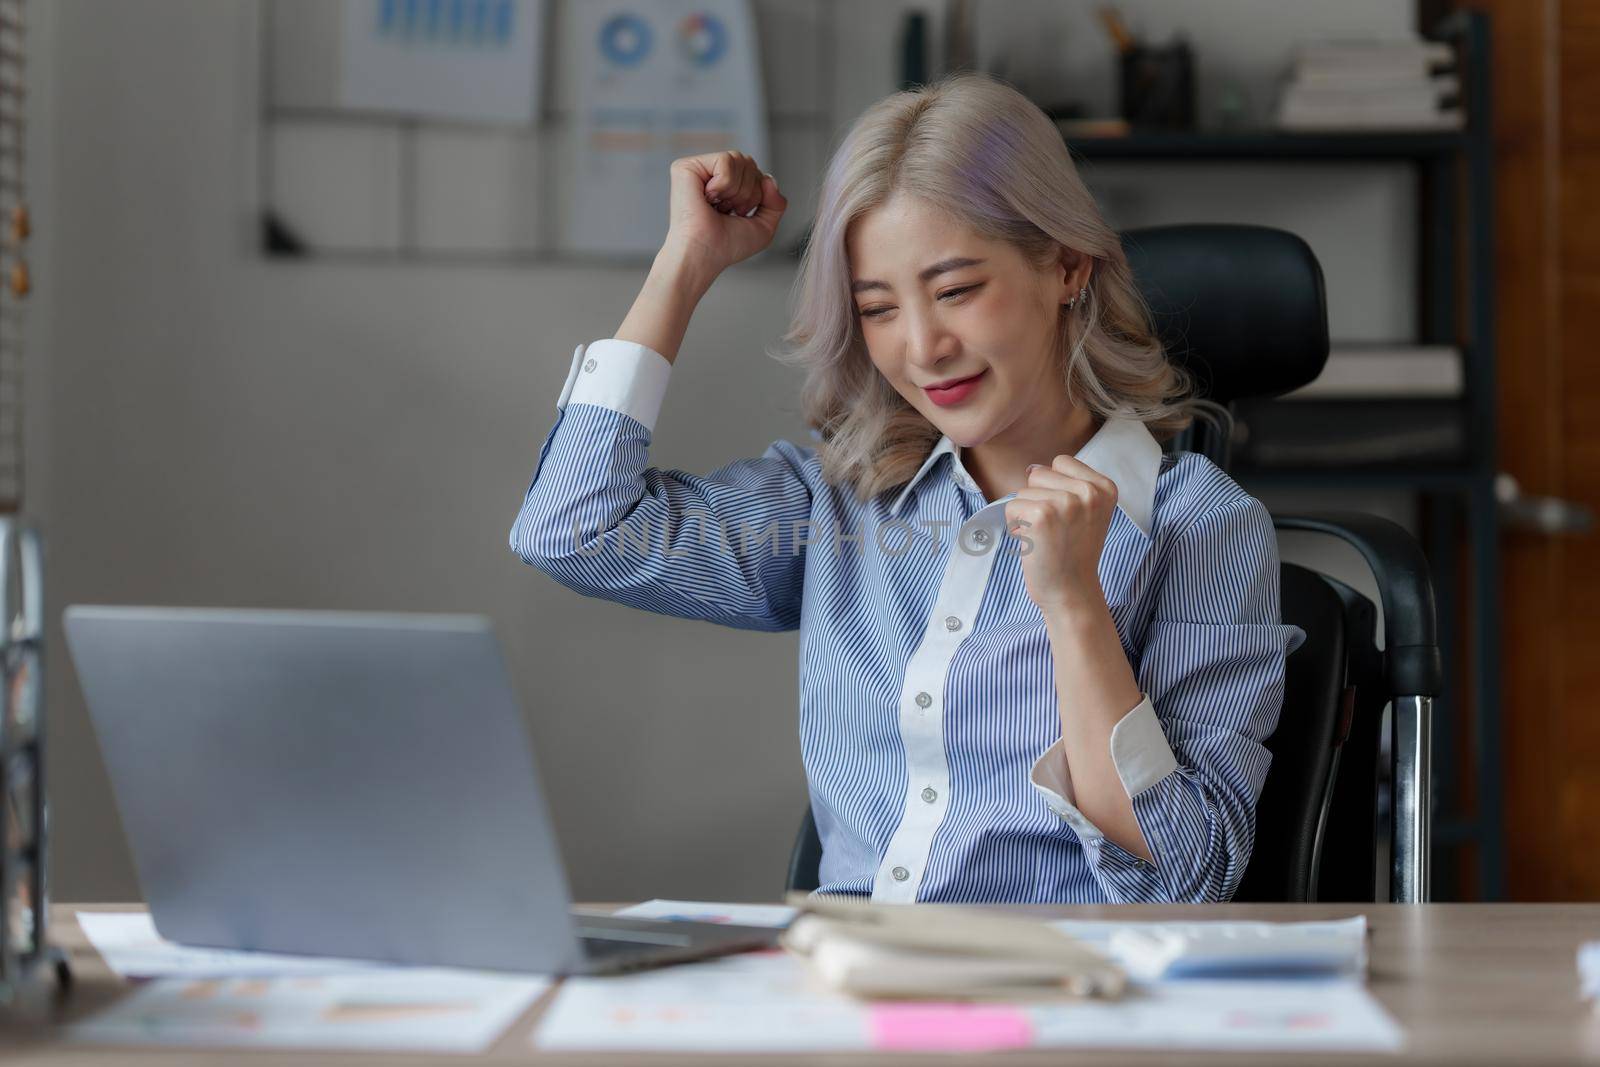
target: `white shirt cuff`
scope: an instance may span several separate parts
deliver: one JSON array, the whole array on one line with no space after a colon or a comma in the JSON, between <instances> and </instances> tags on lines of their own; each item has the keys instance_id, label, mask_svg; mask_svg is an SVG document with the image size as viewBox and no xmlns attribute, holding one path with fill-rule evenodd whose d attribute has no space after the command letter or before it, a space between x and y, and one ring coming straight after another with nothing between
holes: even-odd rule
<instances>
[{"instance_id":1,"label":"white shirt cuff","mask_svg":"<svg viewBox=\"0 0 1600 1067\"><path fill-rule=\"evenodd\" d=\"M653 432L666 391L672 364L656 351L638 343L614 339L603 339L578 347L556 407L562 410L570 401L604 407L630 416Z\"/></svg>"},{"instance_id":2,"label":"white shirt cuff","mask_svg":"<svg viewBox=\"0 0 1600 1067\"><path fill-rule=\"evenodd\" d=\"M1130 799L1161 781L1177 768L1177 761L1166 739L1152 704L1147 697L1113 727L1110 742L1113 764ZM1104 835L1077 809L1063 742L1058 740L1037 759L1030 773L1031 783L1049 808L1068 822L1081 837L1098 839Z\"/></svg>"}]
</instances>

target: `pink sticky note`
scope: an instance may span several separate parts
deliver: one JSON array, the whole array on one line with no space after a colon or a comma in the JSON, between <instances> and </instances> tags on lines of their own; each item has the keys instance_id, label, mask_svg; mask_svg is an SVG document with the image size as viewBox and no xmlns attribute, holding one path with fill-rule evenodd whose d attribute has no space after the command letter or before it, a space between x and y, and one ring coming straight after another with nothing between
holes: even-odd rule
<instances>
[{"instance_id":1,"label":"pink sticky note","mask_svg":"<svg viewBox=\"0 0 1600 1067\"><path fill-rule=\"evenodd\" d=\"M1024 1011L1014 1007L957 1003L908 1003L904 1004L880 1004L871 1009L869 1025L874 1048L889 1051L981 1051L1030 1047L1033 1035L1031 1023Z\"/></svg>"}]
</instances>

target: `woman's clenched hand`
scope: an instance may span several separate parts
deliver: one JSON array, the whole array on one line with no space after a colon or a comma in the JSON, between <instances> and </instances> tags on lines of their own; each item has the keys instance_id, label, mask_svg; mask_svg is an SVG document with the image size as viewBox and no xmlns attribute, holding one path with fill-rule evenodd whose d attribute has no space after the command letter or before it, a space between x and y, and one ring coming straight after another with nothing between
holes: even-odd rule
<instances>
[{"instance_id":1,"label":"woman's clenched hand","mask_svg":"<svg viewBox=\"0 0 1600 1067\"><path fill-rule=\"evenodd\" d=\"M1098 575L1098 566L1118 497L1116 483L1072 456L1059 454L1050 466L1033 465L1028 472L1026 486L1004 507L1007 529L1028 539L1032 545L1020 556L1027 592L1047 617L1090 606L1103 610L1105 602Z\"/></svg>"},{"instance_id":2,"label":"woman's clenched hand","mask_svg":"<svg viewBox=\"0 0 1600 1067\"><path fill-rule=\"evenodd\" d=\"M713 277L724 269L755 254L770 245L787 203L774 178L761 170L751 156L733 150L676 159L671 165L669 224L666 247L697 261Z\"/></svg>"}]
</instances>

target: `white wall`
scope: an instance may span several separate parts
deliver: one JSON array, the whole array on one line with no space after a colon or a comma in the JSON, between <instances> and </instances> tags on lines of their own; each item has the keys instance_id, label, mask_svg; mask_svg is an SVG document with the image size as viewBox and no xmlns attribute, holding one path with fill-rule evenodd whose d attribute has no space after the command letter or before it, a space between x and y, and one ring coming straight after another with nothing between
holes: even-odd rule
<instances>
[{"instance_id":1,"label":"white wall","mask_svg":"<svg viewBox=\"0 0 1600 1067\"><path fill-rule=\"evenodd\" d=\"M34 313L36 415L30 415L30 500L49 528L53 612L74 601L486 612L494 619L522 696L578 895L596 900L659 896L758 898L776 894L804 793L795 734L796 645L792 636L761 636L661 618L579 598L514 560L505 541L575 343L611 334L643 277L638 266L471 266L263 261L250 239L257 141L257 9L249 0L57 0L35 6L43 65L36 71L41 282ZM1412 316L1407 186L1397 170L1304 169L1304 183L1252 168L1123 169L1095 177L1122 226L1169 219L1264 218L1303 232L1326 264L1336 338L1404 336ZM792 262L742 264L720 281L695 319L655 436L655 464L705 471L785 436L803 441L793 377L762 354L782 333ZM60 900L131 899L138 892L58 628L50 675L55 896ZM1264 71L1299 29L1393 32L1409 24L1409 2L1382 0L1336 5L1233 0L1204 6L1212 44ZM826 91L830 114L847 118L893 85L897 3L839 3ZM786 164L780 147L775 169L790 191L811 185L812 160ZM1140 18L1196 7L1143 0ZM816 1L784 8L788 19L815 19Z\"/></svg>"}]
</instances>

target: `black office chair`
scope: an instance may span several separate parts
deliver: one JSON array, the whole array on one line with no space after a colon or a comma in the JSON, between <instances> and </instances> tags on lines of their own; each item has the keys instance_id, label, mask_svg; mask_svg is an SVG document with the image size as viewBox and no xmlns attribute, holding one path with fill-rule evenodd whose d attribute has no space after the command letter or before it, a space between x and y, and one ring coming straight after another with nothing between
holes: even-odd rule
<instances>
[{"instance_id":1,"label":"black office chair","mask_svg":"<svg viewBox=\"0 0 1600 1067\"><path fill-rule=\"evenodd\" d=\"M1258 809L1254 852L1234 899L1245 901L1378 900L1381 723L1384 707L1392 704L1388 899L1401 903L1428 900L1430 723L1442 673L1430 572L1420 547L1402 527L1379 517L1352 512L1275 517L1276 528L1340 537L1359 550L1373 571L1381 596L1386 648L1376 648L1377 608L1344 582L1294 564L1281 564L1281 616L1306 631L1308 640L1288 659L1284 706L1277 728L1266 744L1274 756ZM1167 351L1195 374L1205 395L1227 406L1238 400L1277 397L1319 376L1330 350L1322 269L1304 240L1286 232L1257 226L1188 225L1129 231L1123 245ZM788 889L815 890L822 851L808 804L790 860ZM1227 468L1229 440L1210 424L1198 423L1171 446L1202 453Z\"/></svg>"}]
</instances>

